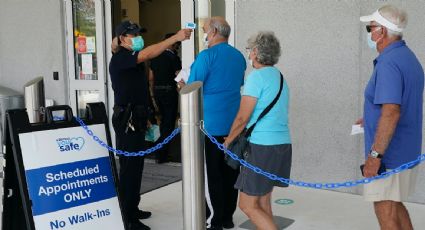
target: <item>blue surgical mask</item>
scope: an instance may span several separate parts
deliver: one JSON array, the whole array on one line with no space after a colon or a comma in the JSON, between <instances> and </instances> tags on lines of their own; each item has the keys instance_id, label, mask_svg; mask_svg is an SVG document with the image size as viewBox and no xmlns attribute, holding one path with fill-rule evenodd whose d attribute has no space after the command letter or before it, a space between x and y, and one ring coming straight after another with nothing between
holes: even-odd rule
<instances>
[{"instance_id":1,"label":"blue surgical mask","mask_svg":"<svg viewBox=\"0 0 425 230\"><path fill-rule=\"evenodd\" d=\"M372 40L372 33L370 32L368 33L367 34L367 42L369 47L374 50L377 50L377 42Z\"/></svg>"},{"instance_id":2,"label":"blue surgical mask","mask_svg":"<svg viewBox=\"0 0 425 230\"><path fill-rule=\"evenodd\" d=\"M137 36L133 38L131 38L132 44L131 48L132 48L133 51L139 51L143 49L144 47L144 41L142 37L141 36Z\"/></svg>"}]
</instances>

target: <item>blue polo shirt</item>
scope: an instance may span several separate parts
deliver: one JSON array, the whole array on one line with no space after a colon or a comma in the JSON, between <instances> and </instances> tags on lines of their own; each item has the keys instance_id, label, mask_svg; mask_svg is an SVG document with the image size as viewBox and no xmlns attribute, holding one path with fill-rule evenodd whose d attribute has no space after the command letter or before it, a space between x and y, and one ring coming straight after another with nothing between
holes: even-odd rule
<instances>
[{"instance_id":1,"label":"blue polo shirt","mask_svg":"<svg viewBox=\"0 0 425 230\"><path fill-rule=\"evenodd\" d=\"M405 41L397 41L386 47L374 61L374 69L371 77L365 90L364 113L365 143L365 152L366 158L374 141L379 119L381 115L381 108L383 104L399 104L402 112L394 134L388 147L384 155L383 162L387 168L392 169L396 168L405 163L415 160L421 153L422 135L424 75L423 69L415 55L406 45Z\"/></svg>"},{"instance_id":2,"label":"blue polo shirt","mask_svg":"<svg viewBox=\"0 0 425 230\"><path fill-rule=\"evenodd\" d=\"M244 74L246 67L246 62L244 57L238 50L226 43L221 43L201 52L197 57L191 68L189 79L187 83L189 84L195 81L203 81L204 119L205 128L211 135L218 136L226 136L229 132L234 119L238 111L241 97L240 93L240 89L243 84Z\"/></svg>"}]
</instances>

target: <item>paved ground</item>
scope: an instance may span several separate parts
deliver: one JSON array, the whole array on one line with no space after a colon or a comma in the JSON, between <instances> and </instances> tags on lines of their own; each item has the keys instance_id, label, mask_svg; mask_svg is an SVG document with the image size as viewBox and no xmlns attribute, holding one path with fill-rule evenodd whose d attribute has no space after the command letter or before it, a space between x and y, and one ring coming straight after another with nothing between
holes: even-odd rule
<instances>
[{"instance_id":1,"label":"paved ground","mask_svg":"<svg viewBox=\"0 0 425 230\"><path fill-rule=\"evenodd\" d=\"M294 203L284 205L273 203L273 209L275 215L295 220L295 222L286 229L291 230L363 230L365 229L370 230L379 229L372 208L371 203L364 202L361 196L329 191L304 189L302 188L291 187L289 188L276 188L273 194L273 201L280 199L289 199ZM142 195L141 208L154 212L150 219L143 222L154 229L162 230L175 229L183 229L182 212L182 183L178 182ZM407 207L410 211L415 229L425 229L425 205L407 203ZM234 221L237 226L243 223L247 220L246 216L238 209L234 216ZM284 203L291 203L286 200L280 200ZM233 229L244 229L239 227Z\"/></svg>"}]
</instances>

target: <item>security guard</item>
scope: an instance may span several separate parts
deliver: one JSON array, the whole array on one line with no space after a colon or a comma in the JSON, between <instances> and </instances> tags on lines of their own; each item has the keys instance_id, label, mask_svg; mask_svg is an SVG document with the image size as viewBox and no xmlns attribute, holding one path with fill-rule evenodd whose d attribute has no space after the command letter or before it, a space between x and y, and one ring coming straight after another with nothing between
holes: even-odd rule
<instances>
[{"instance_id":1,"label":"security guard","mask_svg":"<svg viewBox=\"0 0 425 230\"><path fill-rule=\"evenodd\" d=\"M149 74L149 84L155 101L161 115L160 130L160 137L157 142L158 143L162 142L165 138L171 134L175 127L175 123L177 118L178 100L178 95L176 83L174 79L182 67L181 59L178 55L178 50L181 45L182 44L178 42L169 47L159 56L151 60ZM168 146L165 146L157 152L157 163L163 163L169 161L168 156ZM174 33L165 34L165 39L172 37Z\"/></svg>"},{"instance_id":2,"label":"security guard","mask_svg":"<svg viewBox=\"0 0 425 230\"><path fill-rule=\"evenodd\" d=\"M186 29L181 30L175 35L159 43L149 46L144 49L144 42L140 34L142 30L138 25L130 21L125 21L116 27L116 39L118 46L110 61L109 69L111 77L112 86L114 93L114 111L112 119L113 126L116 134L116 147L121 150L131 152L135 152L145 150L145 144L144 137L147 124L148 110L148 85L143 62L156 57L173 44L190 38L192 30ZM140 191L142 175L144 163L144 157L136 156L124 156L120 155L119 160L120 166L118 187L123 209L124 217L129 230L149 230L150 228L138 220L150 217L151 213L142 211L137 208L140 201Z\"/></svg>"}]
</instances>

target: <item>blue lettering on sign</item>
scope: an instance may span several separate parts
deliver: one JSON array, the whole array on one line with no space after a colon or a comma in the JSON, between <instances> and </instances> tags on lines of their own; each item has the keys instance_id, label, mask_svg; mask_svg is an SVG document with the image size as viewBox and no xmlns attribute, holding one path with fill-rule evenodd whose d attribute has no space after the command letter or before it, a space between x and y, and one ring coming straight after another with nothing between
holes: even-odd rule
<instances>
[{"instance_id":1,"label":"blue lettering on sign","mask_svg":"<svg viewBox=\"0 0 425 230\"><path fill-rule=\"evenodd\" d=\"M111 215L111 210L109 209L97 209L93 211L88 211L81 214L74 214L65 218L68 222L71 225L75 225L87 222L92 220L101 218L106 217ZM50 221L50 230L59 229L63 228L67 225L66 221L62 220L53 220L55 221Z\"/></svg>"},{"instance_id":2,"label":"blue lettering on sign","mask_svg":"<svg viewBox=\"0 0 425 230\"><path fill-rule=\"evenodd\" d=\"M56 139L59 149L61 152L76 151L80 151L83 147L85 143L85 141L83 137L75 137L71 138L67 137L68 138L60 138Z\"/></svg>"}]
</instances>

